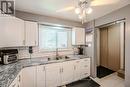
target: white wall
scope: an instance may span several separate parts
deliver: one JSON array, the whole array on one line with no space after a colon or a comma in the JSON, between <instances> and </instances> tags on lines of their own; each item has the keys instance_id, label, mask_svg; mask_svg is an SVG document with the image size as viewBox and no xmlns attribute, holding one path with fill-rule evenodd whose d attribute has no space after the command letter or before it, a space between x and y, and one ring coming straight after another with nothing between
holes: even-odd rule
<instances>
[{"instance_id":1,"label":"white wall","mask_svg":"<svg viewBox=\"0 0 130 87\"><path fill-rule=\"evenodd\" d=\"M105 24L118 20L126 18L126 23L125 36L125 40L126 38L125 43L125 87L130 87L130 81L129 83L130 79L130 66L129 68L130 64L130 4L120 9L109 14L99 18L95 20L95 26L100 26L104 24Z\"/></svg>"},{"instance_id":2,"label":"white wall","mask_svg":"<svg viewBox=\"0 0 130 87\"><path fill-rule=\"evenodd\" d=\"M54 24L63 25L71 27L72 26L79 27L83 27L82 23L80 22L68 20L63 19L59 18L51 17L43 15L35 14L27 12L20 11L16 10L15 15L15 16L24 20L34 21L38 21L37 22L45 24L45 23Z\"/></svg>"}]
</instances>

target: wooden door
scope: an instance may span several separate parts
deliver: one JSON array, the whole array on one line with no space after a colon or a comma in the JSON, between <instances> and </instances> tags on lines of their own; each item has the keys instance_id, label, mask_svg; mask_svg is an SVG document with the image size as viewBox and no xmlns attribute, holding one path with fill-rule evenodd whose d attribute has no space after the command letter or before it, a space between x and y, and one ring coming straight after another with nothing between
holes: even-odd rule
<instances>
[{"instance_id":1,"label":"wooden door","mask_svg":"<svg viewBox=\"0 0 130 87\"><path fill-rule=\"evenodd\" d=\"M108 68L112 70L116 71L120 69L120 24L116 24L114 25L113 25L109 27L108 28Z\"/></svg>"},{"instance_id":2,"label":"wooden door","mask_svg":"<svg viewBox=\"0 0 130 87\"><path fill-rule=\"evenodd\" d=\"M108 29L106 28L101 28L100 31L100 65L107 68L108 66Z\"/></svg>"}]
</instances>

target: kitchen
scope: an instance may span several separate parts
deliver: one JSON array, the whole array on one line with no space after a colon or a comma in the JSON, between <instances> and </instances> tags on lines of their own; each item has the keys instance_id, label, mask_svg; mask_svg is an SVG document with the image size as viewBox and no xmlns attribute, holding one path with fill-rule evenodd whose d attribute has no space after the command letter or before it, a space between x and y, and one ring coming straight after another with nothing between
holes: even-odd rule
<instances>
[{"instance_id":1,"label":"kitchen","mask_svg":"<svg viewBox=\"0 0 130 87\"><path fill-rule=\"evenodd\" d=\"M128 74L127 61L127 54L126 56L128 43L123 39L128 39L127 36L123 37L125 35L129 32L121 31L120 35L123 35L121 41L122 39L121 46L121 59L117 73L119 75L115 75L116 70L112 70L109 66L108 69L108 73L110 69L114 72L108 74L103 76L100 80L97 75L98 71L98 66L103 66L103 63L100 60L101 52L104 54L98 47L101 43L98 39L102 37L97 38L97 31L93 30L94 29L99 28L96 30L107 27L108 25L104 27L104 25L112 22L110 26L114 24L121 23L125 24L129 23L127 19L129 16L122 14L127 12L129 7L127 0L121 4L117 10L115 9L115 13L110 11L111 14L105 14L100 15L101 18L94 20L86 21L86 17L80 20L80 23L76 13L74 17L64 16L67 14L63 13L71 9L72 11L67 15L71 15L74 9L71 7L66 10L60 9L55 12L51 14L51 10L54 8L53 4L58 8L60 8L56 6L59 2L63 4L64 0L61 1L57 0L57 2L49 0L50 1L44 0L36 1L36 3L31 0L25 1L16 0L14 5L15 7L15 13L10 15L2 11L1 10L0 23L1 30L0 35L0 56L1 60L0 71L0 87L80 87L110 87L110 83L112 80L114 84L120 83L121 87L129 87L129 83L127 83L129 75ZM114 74L116 80L115 82L111 79L106 78ZM45 4L51 4L50 11L48 7L48 13L46 10L49 5ZM127 30L128 25L124 27L123 29ZM92 1L85 0L85 5L87 1L89 3ZM125 75L118 71L124 72L125 69ZM116 15L117 15L117 18L111 18ZM120 0L116 4L122 3ZM78 3L78 0L74 2ZM69 3L67 1L64 3ZM123 80L125 76L125 81ZM107 80L107 83L104 82ZM90 10L89 9L88 14ZM109 29L108 32L109 35ZM110 37L110 35L107 36ZM112 64L107 64L110 65ZM125 82L125 86L124 85Z\"/></svg>"}]
</instances>

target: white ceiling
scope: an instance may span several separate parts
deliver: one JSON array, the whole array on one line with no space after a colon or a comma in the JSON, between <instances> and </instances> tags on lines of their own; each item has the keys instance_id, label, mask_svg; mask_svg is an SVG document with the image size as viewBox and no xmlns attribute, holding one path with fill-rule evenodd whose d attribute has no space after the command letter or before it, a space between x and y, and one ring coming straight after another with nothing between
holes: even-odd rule
<instances>
[{"instance_id":1,"label":"white ceiling","mask_svg":"<svg viewBox=\"0 0 130 87\"><path fill-rule=\"evenodd\" d=\"M14 0L16 1L15 5L16 3L16 10L25 11L25 12L29 12L42 15L50 16L58 18L60 18L68 20L76 21L80 21L74 11L74 8L76 5L78 0ZM88 15L88 19L87 20L89 21L105 15L113 11L125 6L130 3L130 0L93 0L92 4L93 12L93 13ZM69 11L62 11L63 8L63 10L67 10ZM73 10L69 10L71 9L73 9ZM64 9L65 8L67 9Z\"/></svg>"}]
</instances>

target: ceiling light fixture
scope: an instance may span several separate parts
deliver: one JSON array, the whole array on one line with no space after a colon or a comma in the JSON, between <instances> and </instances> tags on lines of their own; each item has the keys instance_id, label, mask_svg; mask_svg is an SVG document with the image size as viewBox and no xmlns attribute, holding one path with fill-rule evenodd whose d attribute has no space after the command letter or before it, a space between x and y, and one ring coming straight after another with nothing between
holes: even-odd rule
<instances>
[{"instance_id":1,"label":"ceiling light fixture","mask_svg":"<svg viewBox=\"0 0 130 87\"><path fill-rule=\"evenodd\" d=\"M79 0L78 3L78 5L75 9L75 13L78 14L79 18L82 22L83 23L86 21L87 15L92 13L93 10L90 5L91 4L91 0Z\"/></svg>"}]
</instances>

